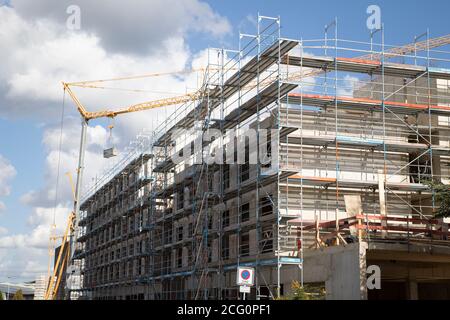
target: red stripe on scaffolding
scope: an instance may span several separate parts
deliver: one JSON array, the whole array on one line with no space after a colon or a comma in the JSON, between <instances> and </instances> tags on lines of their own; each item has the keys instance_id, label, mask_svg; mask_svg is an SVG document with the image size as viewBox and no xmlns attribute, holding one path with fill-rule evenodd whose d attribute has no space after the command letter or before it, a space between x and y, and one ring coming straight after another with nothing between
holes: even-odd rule
<instances>
[{"instance_id":1,"label":"red stripe on scaffolding","mask_svg":"<svg viewBox=\"0 0 450 320\"><path fill-rule=\"evenodd\" d=\"M363 98L339 97L323 95L291 93L287 96L290 98L296 98L313 99L327 101L333 101L337 100L343 102L367 104L367 103L377 105L382 105L383 101L371 99ZM425 111L429 109L429 108L434 109L446 111L450 111L450 106L431 105L431 106L420 104L403 103L399 102L385 101L384 104L391 107L401 107L411 109L423 110Z\"/></svg>"},{"instance_id":2,"label":"red stripe on scaffolding","mask_svg":"<svg viewBox=\"0 0 450 320\"><path fill-rule=\"evenodd\" d=\"M356 219L380 220L388 220L402 222L409 222L417 224L440 224L439 220L435 219L425 219L417 218L397 217L378 215L366 215L362 214L356 216Z\"/></svg>"},{"instance_id":3,"label":"red stripe on scaffolding","mask_svg":"<svg viewBox=\"0 0 450 320\"><path fill-rule=\"evenodd\" d=\"M352 217L342 218L338 220L339 227L342 232L347 228L353 227L359 230L388 231L395 232L424 233L445 236L450 236L449 228L449 224L443 222L436 219L429 219L398 217L386 216L373 214L371 215L360 214ZM333 229L337 226L335 220L319 222L317 225L320 229L325 229L329 228ZM316 229L316 222L310 221L303 221L303 225L304 231ZM409 223L413 225L421 224L425 227L419 227L417 226L413 227L406 225L393 225L394 222L398 222ZM290 220L289 223L294 225L301 223L301 219ZM386 221L387 226L380 225L381 221Z\"/></svg>"},{"instance_id":4,"label":"red stripe on scaffolding","mask_svg":"<svg viewBox=\"0 0 450 320\"><path fill-rule=\"evenodd\" d=\"M337 179L333 178L316 177L296 175L292 175L287 178L292 179L297 179L314 181L331 183L335 183Z\"/></svg>"},{"instance_id":5,"label":"red stripe on scaffolding","mask_svg":"<svg viewBox=\"0 0 450 320\"><path fill-rule=\"evenodd\" d=\"M374 60L370 60L354 58L337 57L336 60L337 61L350 62L361 64L372 65L381 66L381 62L379 61Z\"/></svg>"}]
</instances>

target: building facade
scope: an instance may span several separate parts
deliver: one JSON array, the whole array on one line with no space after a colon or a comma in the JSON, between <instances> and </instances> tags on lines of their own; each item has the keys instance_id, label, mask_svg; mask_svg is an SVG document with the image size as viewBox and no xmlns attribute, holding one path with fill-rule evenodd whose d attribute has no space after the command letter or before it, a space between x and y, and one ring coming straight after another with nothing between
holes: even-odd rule
<instances>
[{"instance_id":1,"label":"building facade","mask_svg":"<svg viewBox=\"0 0 450 320\"><path fill-rule=\"evenodd\" d=\"M202 88L204 94L200 100L183 106L156 129L149 147L123 169L87 197L82 205L76 258L82 265L82 296L91 299L239 299L240 295L236 282L237 266L253 267L256 271L256 284L249 297L255 299L273 298L289 294L292 280L325 286L327 299L382 299L397 291L393 298L427 298L437 291L446 298L450 276L450 243L448 239L448 221L438 215L441 200L435 191L435 185L450 184L450 128L449 71L446 60L433 59L434 64L443 64L443 68L430 67L430 58L402 55L402 63L392 62L393 52L376 52L371 49L339 49L326 43L317 44L280 38L280 19L263 17L259 21L259 34L254 38L241 37L239 51L214 50ZM380 266L384 290L370 291L365 284L366 270L370 265ZM259 161L262 153L271 159L270 163ZM220 134L213 139L208 133L211 129ZM213 156L224 161L205 161Z\"/></svg>"}]
</instances>

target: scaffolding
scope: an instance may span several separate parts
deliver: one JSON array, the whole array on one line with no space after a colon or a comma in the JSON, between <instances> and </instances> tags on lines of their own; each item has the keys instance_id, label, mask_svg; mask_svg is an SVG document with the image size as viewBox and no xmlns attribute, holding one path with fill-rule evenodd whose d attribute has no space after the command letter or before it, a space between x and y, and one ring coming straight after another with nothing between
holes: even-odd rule
<instances>
[{"instance_id":1,"label":"scaffolding","mask_svg":"<svg viewBox=\"0 0 450 320\"><path fill-rule=\"evenodd\" d=\"M447 245L448 223L434 217L438 207L431 183L449 183L448 161L450 152L448 119L450 114L448 89L449 69L449 60L442 57L446 52L431 50L428 31L425 50L426 56L418 56L415 49L411 55L404 52L398 54L384 43L384 29L380 30L382 42L378 47L372 42L368 43L340 40L337 34L337 20L330 25L335 26L335 39L327 39L327 33L324 41L302 41L301 55L284 57L283 63L300 69L300 73L313 74L314 79L302 77L298 84L301 91L289 94L283 99L287 106L283 113L283 130L289 132L295 129L296 133L286 137L285 166L301 168L300 172L290 178L291 187L300 189L303 218L295 221L295 225L303 225L303 231L314 230L315 236L312 246L319 247L327 244L332 240L338 244L355 238L343 239L344 234L355 237L360 241L384 241L441 243ZM357 197L358 211L349 215L349 208L352 195ZM293 156L296 152L301 154L300 159ZM395 63L388 60L401 60Z\"/></svg>"},{"instance_id":2,"label":"scaffolding","mask_svg":"<svg viewBox=\"0 0 450 320\"><path fill-rule=\"evenodd\" d=\"M111 179L82 204L77 243L74 259L82 262L81 267L81 279L83 286L80 291L81 297L88 298L112 296L116 288L131 287L129 295L135 299L143 299L142 294L133 289L141 276L148 274L150 253L148 245L148 209L150 205L148 197L150 183L151 155L143 153L132 161L119 173Z\"/></svg>"},{"instance_id":3,"label":"scaffolding","mask_svg":"<svg viewBox=\"0 0 450 320\"><path fill-rule=\"evenodd\" d=\"M264 229L260 220L260 211L268 215L276 210L276 198L266 193L265 186L276 181L276 175L263 176L260 167L253 168L249 165L235 166L228 164L209 164L204 161L204 155L215 147L201 140L201 150L194 150L193 142L213 128L222 132L218 144L223 145L228 138L224 131L230 129L241 130L255 122L259 126L262 113L270 114L273 110L264 110L270 104L279 103L281 94L287 93L295 85L283 85L278 82L279 77L281 56L296 46L296 41L280 39L280 18L258 17L259 33L254 36L241 34L239 50L210 49L210 58L203 86L204 98L199 104L190 108L186 115L165 126L163 133L154 143L152 152L155 156L155 183L152 194L153 213L153 224L156 234L153 238L155 251L153 271L148 280L155 293L153 298L198 299L237 297L235 286L226 281L226 271L233 270L240 265L254 265L257 269L263 266L283 265L284 259L260 259L260 250L250 253L248 231L254 229L262 238L255 240L265 248L261 251L266 253L274 249L274 234L280 233L272 227L277 225L275 215L272 222L264 221ZM249 203L242 205L242 195L256 189L256 199L260 193L265 195L262 201L256 201L252 225L248 223L250 211ZM230 237L232 233L237 247L235 259L230 259ZM190 158L180 163L173 163L172 158L174 153L181 153ZM175 136L176 128L195 128L196 134L190 132ZM292 258L289 263L301 263L299 258ZM256 174L250 178L250 170L256 170ZM268 296L275 297L270 289ZM235 172L232 183L230 174ZM234 215L229 216L232 208Z\"/></svg>"},{"instance_id":4,"label":"scaffolding","mask_svg":"<svg viewBox=\"0 0 450 320\"><path fill-rule=\"evenodd\" d=\"M146 145L122 162L91 189L84 198L76 258L83 261L83 294L89 298L206 299L240 299L235 281L237 266L255 267L256 285L251 297L257 299L280 297L287 292L290 281L298 280L303 284L303 251L361 241L368 242L423 243L448 246L448 225L443 218L434 217L439 205L432 187L433 183L450 184L450 63L447 52L432 49L439 45L425 33L426 41L399 48L384 44L384 29L380 30L381 44L373 43L377 32L370 33L370 43L338 39L338 19L326 26L323 40L295 40L282 38L280 17L258 16L256 35L240 34L238 50L208 49L208 64L201 90L201 101L185 103L154 130ZM250 139L245 132L250 128L256 131L256 164L251 164ZM271 166L260 162L261 144L272 159ZM226 161L209 163L207 157L219 153ZM123 179L133 181L118 191L114 187ZM220 136L205 140L211 129L220 131ZM245 150L234 150L237 140L245 144ZM122 232L103 235L118 226ZM244 157L244 164L234 163L240 156ZM334 40L328 35L334 28ZM183 160L174 162L174 156Z\"/></svg>"}]
</instances>

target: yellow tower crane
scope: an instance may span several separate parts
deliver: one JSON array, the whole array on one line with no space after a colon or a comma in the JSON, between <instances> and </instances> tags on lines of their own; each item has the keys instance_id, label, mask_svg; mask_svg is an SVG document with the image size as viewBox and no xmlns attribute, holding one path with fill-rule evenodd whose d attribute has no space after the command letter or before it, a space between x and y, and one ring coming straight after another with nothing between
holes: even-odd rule
<instances>
[{"instance_id":1,"label":"yellow tower crane","mask_svg":"<svg viewBox=\"0 0 450 320\"><path fill-rule=\"evenodd\" d=\"M134 79L179 73L198 72L204 72L206 69L195 69L178 72L164 73L146 75L102 80L88 81L72 83L62 83L64 91L67 92L73 101L82 118L82 125L76 183L74 188L71 176L69 175L74 200L73 209L69 216L65 232L63 236L56 236L52 234L50 238L50 243L54 243L57 239L62 238L62 244L51 275L49 278L47 287L44 298L48 300L56 299L64 271L71 260L73 255L76 241L76 236L75 232L79 217L81 188L84 168L84 160L88 122L91 120L101 118L114 118L119 115L158 108L181 104L201 99L202 95L201 91L190 93L180 96L140 103L115 110L107 110L95 112L87 111L74 92L71 87L98 88L103 88L97 85L103 82L110 81ZM56 226L52 226L53 231Z\"/></svg>"},{"instance_id":2,"label":"yellow tower crane","mask_svg":"<svg viewBox=\"0 0 450 320\"><path fill-rule=\"evenodd\" d=\"M44 300L55 300L60 289L60 285L67 263L66 261L68 260L70 255L68 245L68 238L74 230L75 215L74 212L70 212L68 219L68 222L63 236L55 236L53 233L50 238L50 244L55 243L57 239L61 238L62 242L60 248L53 272L52 276L48 278L49 280L44 296ZM66 174L68 177L72 191L73 198L75 199L75 190L71 173L67 172ZM51 258L53 255L51 252L49 255L49 272L50 270ZM52 224L52 232L57 227Z\"/></svg>"}]
</instances>

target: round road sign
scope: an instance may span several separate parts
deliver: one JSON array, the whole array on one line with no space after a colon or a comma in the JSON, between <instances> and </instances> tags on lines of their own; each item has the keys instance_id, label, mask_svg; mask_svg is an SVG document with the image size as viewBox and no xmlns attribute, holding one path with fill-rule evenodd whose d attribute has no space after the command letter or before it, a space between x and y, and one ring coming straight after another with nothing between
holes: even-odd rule
<instances>
[{"instance_id":1,"label":"round road sign","mask_svg":"<svg viewBox=\"0 0 450 320\"><path fill-rule=\"evenodd\" d=\"M241 278L245 280L248 280L249 279L251 275L249 271L247 270L242 270L241 273Z\"/></svg>"}]
</instances>

